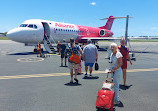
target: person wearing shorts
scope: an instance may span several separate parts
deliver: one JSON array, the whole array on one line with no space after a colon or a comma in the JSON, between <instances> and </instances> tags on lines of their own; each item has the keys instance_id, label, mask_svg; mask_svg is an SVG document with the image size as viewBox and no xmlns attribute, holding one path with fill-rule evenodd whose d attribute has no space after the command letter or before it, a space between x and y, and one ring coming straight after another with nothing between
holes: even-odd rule
<instances>
[{"instance_id":1,"label":"person wearing shorts","mask_svg":"<svg viewBox=\"0 0 158 111\"><path fill-rule=\"evenodd\" d=\"M60 47L61 49L61 66L63 66L63 58L65 58L65 66L67 66L67 55L65 55L65 50L67 46L66 40L64 38L63 40L63 44L62 42Z\"/></svg>"},{"instance_id":2,"label":"person wearing shorts","mask_svg":"<svg viewBox=\"0 0 158 111\"><path fill-rule=\"evenodd\" d=\"M75 55L80 56L82 55L82 51L79 45L75 45L75 43L74 38L71 38L70 41L70 45L67 46L65 51L65 55L69 54L68 55L68 63L70 71L70 74L71 78L70 83L73 83L73 68L75 71L75 76L74 80L75 80L77 84L78 82L77 76L78 68L78 64L72 63L70 60L70 56L72 55L72 51Z\"/></svg>"},{"instance_id":3,"label":"person wearing shorts","mask_svg":"<svg viewBox=\"0 0 158 111\"><path fill-rule=\"evenodd\" d=\"M85 60L85 77L87 77L87 74L88 68L89 66L89 70L90 76L92 76L93 66L95 62L96 60L97 62L98 56L98 51L96 46L92 44L92 42L89 38L87 41L88 45L86 45L83 49L83 53L82 51L83 57L84 62Z\"/></svg>"}]
</instances>

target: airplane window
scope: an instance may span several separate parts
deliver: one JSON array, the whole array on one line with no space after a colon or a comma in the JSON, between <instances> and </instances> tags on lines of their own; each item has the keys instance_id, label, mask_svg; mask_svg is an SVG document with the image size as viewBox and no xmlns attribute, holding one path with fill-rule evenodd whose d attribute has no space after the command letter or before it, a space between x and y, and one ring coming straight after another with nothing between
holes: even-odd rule
<instances>
[{"instance_id":1,"label":"airplane window","mask_svg":"<svg viewBox=\"0 0 158 111\"><path fill-rule=\"evenodd\" d=\"M66 31L67 31L67 30L66 29Z\"/></svg>"},{"instance_id":2,"label":"airplane window","mask_svg":"<svg viewBox=\"0 0 158 111\"><path fill-rule=\"evenodd\" d=\"M34 28L37 29L37 25L34 24Z\"/></svg>"},{"instance_id":3,"label":"airplane window","mask_svg":"<svg viewBox=\"0 0 158 111\"><path fill-rule=\"evenodd\" d=\"M59 30L60 32L60 29Z\"/></svg>"},{"instance_id":4,"label":"airplane window","mask_svg":"<svg viewBox=\"0 0 158 111\"><path fill-rule=\"evenodd\" d=\"M56 30L57 32L57 29Z\"/></svg>"},{"instance_id":5,"label":"airplane window","mask_svg":"<svg viewBox=\"0 0 158 111\"><path fill-rule=\"evenodd\" d=\"M28 24L21 24L20 27L27 27Z\"/></svg>"},{"instance_id":6,"label":"airplane window","mask_svg":"<svg viewBox=\"0 0 158 111\"><path fill-rule=\"evenodd\" d=\"M33 28L33 24L31 24L27 26L30 28Z\"/></svg>"},{"instance_id":7,"label":"airplane window","mask_svg":"<svg viewBox=\"0 0 158 111\"><path fill-rule=\"evenodd\" d=\"M62 29L61 30L62 32Z\"/></svg>"},{"instance_id":8,"label":"airplane window","mask_svg":"<svg viewBox=\"0 0 158 111\"><path fill-rule=\"evenodd\" d=\"M71 33L71 30L70 31Z\"/></svg>"},{"instance_id":9,"label":"airplane window","mask_svg":"<svg viewBox=\"0 0 158 111\"><path fill-rule=\"evenodd\" d=\"M69 30L68 31L69 33Z\"/></svg>"}]
</instances>

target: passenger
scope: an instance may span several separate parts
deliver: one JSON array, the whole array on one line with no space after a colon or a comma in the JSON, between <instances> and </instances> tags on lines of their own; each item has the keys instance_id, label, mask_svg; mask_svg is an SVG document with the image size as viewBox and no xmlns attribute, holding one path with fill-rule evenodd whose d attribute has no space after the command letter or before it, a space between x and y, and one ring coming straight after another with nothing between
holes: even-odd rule
<instances>
[{"instance_id":1,"label":"passenger","mask_svg":"<svg viewBox=\"0 0 158 111\"><path fill-rule=\"evenodd\" d=\"M73 53L78 56L82 55L82 51L80 47L77 45L75 45L74 41L75 43L74 38L71 38L70 41L70 45L68 45L65 51L66 56L68 53L68 63L69 65L71 78L70 83L73 83L73 68L75 71L75 76L74 80L75 80L77 84L78 82L77 76L78 64L76 64L70 61L70 57L72 54Z\"/></svg>"},{"instance_id":2,"label":"passenger","mask_svg":"<svg viewBox=\"0 0 158 111\"><path fill-rule=\"evenodd\" d=\"M80 75L81 74L82 66L81 61L78 66L78 69L77 74ZM77 43L79 42L75 42L75 45L78 45L80 46L81 50L82 49L80 45ZM82 60L81 54L80 56L81 60Z\"/></svg>"},{"instance_id":3,"label":"passenger","mask_svg":"<svg viewBox=\"0 0 158 111\"><path fill-rule=\"evenodd\" d=\"M58 41L57 46L58 55L60 55L61 49L61 45L60 41Z\"/></svg>"},{"instance_id":4,"label":"passenger","mask_svg":"<svg viewBox=\"0 0 158 111\"><path fill-rule=\"evenodd\" d=\"M129 60L131 65L132 65L132 62L129 55L129 50L127 46L125 46L125 42L126 42L124 38L122 38L120 42L120 46L118 47L120 51L123 56L122 61L123 61L123 65L121 66L123 74L123 82L125 87L127 87L126 80L126 76L127 62L127 57L128 59Z\"/></svg>"},{"instance_id":5,"label":"passenger","mask_svg":"<svg viewBox=\"0 0 158 111\"><path fill-rule=\"evenodd\" d=\"M65 55L65 50L68 44L67 44L65 39L63 39L63 44L62 42L60 47L61 49L61 66L63 66L63 58L65 58L65 66L67 66L67 55Z\"/></svg>"},{"instance_id":6,"label":"passenger","mask_svg":"<svg viewBox=\"0 0 158 111\"><path fill-rule=\"evenodd\" d=\"M112 79L113 77L114 89L115 95L114 100L115 104L119 104L119 84L121 72L122 60L122 55L117 49L117 44L116 43L112 43L111 45L111 49L112 53L110 57L110 62L109 60L110 64L110 73L112 73L111 76Z\"/></svg>"},{"instance_id":7,"label":"passenger","mask_svg":"<svg viewBox=\"0 0 158 111\"><path fill-rule=\"evenodd\" d=\"M86 45L83 49L83 53L82 51L83 55L83 59L85 62L85 77L87 77L88 66L89 66L89 70L90 76L92 76L93 66L95 62L96 60L97 62L98 56L98 51L96 46L92 44L92 42L89 38L87 41L88 45Z\"/></svg>"}]
</instances>

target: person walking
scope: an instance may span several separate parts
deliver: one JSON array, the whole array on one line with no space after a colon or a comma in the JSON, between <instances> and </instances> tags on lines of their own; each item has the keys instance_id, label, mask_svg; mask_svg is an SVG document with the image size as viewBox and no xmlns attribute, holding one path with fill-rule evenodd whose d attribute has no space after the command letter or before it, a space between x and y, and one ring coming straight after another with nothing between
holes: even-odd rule
<instances>
[{"instance_id":1,"label":"person walking","mask_svg":"<svg viewBox=\"0 0 158 111\"><path fill-rule=\"evenodd\" d=\"M90 76L92 76L93 66L96 60L97 62L98 58L98 51L96 46L92 44L92 42L89 38L87 41L88 45L86 45L83 49L83 53L82 51L83 57L84 62L85 60L85 77L87 77L88 66L89 66L89 70Z\"/></svg>"},{"instance_id":2,"label":"person walking","mask_svg":"<svg viewBox=\"0 0 158 111\"><path fill-rule=\"evenodd\" d=\"M128 87L126 83L126 77L127 63L127 58L129 60L131 65L132 65L132 62L129 55L129 50L127 46L125 44L126 42L124 38L122 38L120 42L120 46L118 47L120 51L123 56L122 61L123 59L123 65L121 66L123 74L123 83L125 87Z\"/></svg>"},{"instance_id":3,"label":"person walking","mask_svg":"<svg viewBox=\"0 0 158 111\"><path fill-rule=\"evenodd\" d=\"M61 49L61 66L63 66L63 58L65 58L65 66L67 66L67 55L65 55L65 50L68 44L67 44L65 39L63 39L63 44L62 42L60 47Z\"/></svg>"},{"instance_id":4,"label":"person walking","mask_svg":"<svg viewBox=\"0 0 158 111\"><path fill-rule=\"evenodd\" d=\"M110 47L111 47L112 54L111 54L109 62L110 64L110 73L112 73L111 76L112 79L113 77L114 89L115 95L114 99L114 103L117 104L119 104L119 84L121 72L122 60L122 54L118 51L117 46L117 44L116 43L112 43Z\"/></svg>"},{"instance_id":5,"label":"person walking","mask_svg":"<svg viewBox=\"0 0 158 111\"><path fill-rule=\"evenodd\" d=\"M74 80L75 80L77 84L78 82L77 76L78 68L78 64L80 63L74 63L76 62L69 59L73 57L71 56L77 56L78 58L79 59L80 59L80 56L82 56L82 51L79 45L75 45L75 43L74 38L71 38L70 41L70 45L67 46L65 51L65 55L69 54L68 55L68 62L70 70L70 74L71 78L70 83L73 83L73 68L75 71L75 76ZM77 61L81 61L81 60L75 60Z\"/></svg>"}]
</instances>

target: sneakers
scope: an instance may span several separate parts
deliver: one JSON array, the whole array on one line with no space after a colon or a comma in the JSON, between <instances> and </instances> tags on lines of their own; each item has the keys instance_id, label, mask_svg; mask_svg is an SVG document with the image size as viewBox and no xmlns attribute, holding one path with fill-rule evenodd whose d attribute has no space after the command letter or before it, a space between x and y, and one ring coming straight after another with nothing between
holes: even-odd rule
<instances>
[{"instance_id":1,"label":"sneakers","mask_svg":"<svg viewBox=\"0 0 158 111\"><path fill-rule=\"evenodd\" d=\"M120 104L120 101L114 101L115 106L116 105Z\"/></svg>"},{"instance_id":2,"label":"sneakers","mask_svg":"<svg viewBox=\"0 0 158 111\"><path fill-rule=\"evenodd\" d=\"M87 73L83 76L86 77L87 77Z\"/></svg>"},{"instance_id":3,"label":"sneakers","mask_svg":"<svg viewBox=\"0 0 158 111\"><path fill-rule=\"evenodd\" d=\"M87 77L88 76L87 72L84 76L85 77ZM91 77L92 77L92 74L88 75Z\"/></svg>"},{"instance_id":4,"label":"sneakers","mask_svg":"<svg viewBox=\"0 0 158 111\"><path fill-rule=\"evenodd\" d=\"M61 66L63 66L63 63L61 63Z\"/></svg>"}]
</instances>

